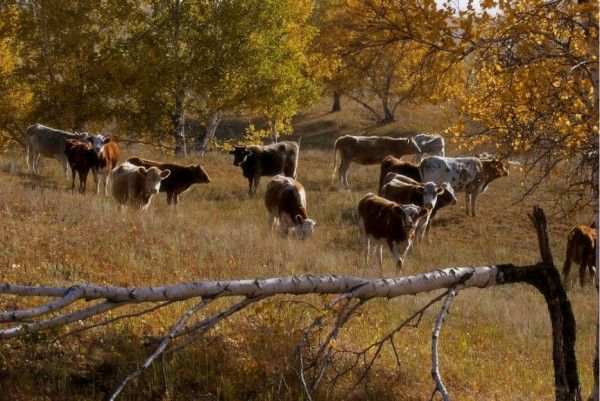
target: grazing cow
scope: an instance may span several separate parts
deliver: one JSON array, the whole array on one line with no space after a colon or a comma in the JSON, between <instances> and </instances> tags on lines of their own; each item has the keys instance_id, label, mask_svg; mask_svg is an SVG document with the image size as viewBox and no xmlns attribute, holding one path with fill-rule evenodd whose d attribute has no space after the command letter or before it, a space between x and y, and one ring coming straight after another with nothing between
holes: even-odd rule
<instances>
[{"instance_id":1,"label":"grazing cow","mask_svg":"<svg viewBox=\"0 0 600 401\"><path fill-rule=\"evenodd\" d=\"M97 182L96 189L96 193L100 194L100 187L103 186L105 195L108 195L108 182L110 173L116 166L121 156L119 146L109 137L98 134L96 135L89 135L87 139L92 145L99 159L98 171L100 178Z\"/></svg>"},{"instance_id":2,"label":"grazing cow","mask_svg":"<svg viewBox=\"0 0 600 401\"><path fill-rule=\"evenodd\" d=\"M186 166L175 163L163 163L155 161L134 157L127 160L127 162L138 166L142 166L148 168L153 166L163 170L168 170L171 172L169 176L161 182L160 192L167 192L167 203L177 205L180 194L188 190L194 184L211 183L210 178L200 164L196 165L190 165Z\"/></svg>"},{"instance_id":3,"label":"grazing cow","mask_svg":"<svg viewBox=\"0 0 600 401\"><path fill-rule=\"evenodd\" d=\"M295 179L299 152L299 147L298 143L290 141L284 141L278 143L262 146L255 145L247 146L237 146L229 153L235 156L233 164L242 168L243 176L247 178L249 182L249 195L256 194L261 176L273 176L277 174L281 174Z\"/></svg>"},{"instance_id":4,"label":"grazing cow","mask_svg":"<svg viewBox=\"0 0 600 401\"><path fill-rule=\"evenodd\" d=\"M270 232L273 232L274 221L278 219L282 236L286 238L290 227L294 236L299 239L306 239L312 236L316 222L308 218L306 208L306 198L305 191L302 185L294 179L280 175L277 175L268 182L265 194L265 204L268 214L268 221Z\"/></svg>"},{"instance_id":5,"label":"grazing cow","mask_svg":"<svg viewBox=\"0 0 600 401\"><path fill-rule=\"evenodd\" d=\"M438 211L446 206L450 206L454 205L458 202L453 189L451 185L447 182L443 182L440 186L445 190L437 196L437 201L431 212L429 216L427 225L425 229L425 233L429 231L431 227L431 223ZM408 177L399 174L393 173L388 173L383 180L383 185L385 185L393 180L398 180L407 183L416 185L420 183Z\"/></svg>"},{"instance_id":6,"label":"grazing cow","mask_svg":"<svg viewBox=\"0 0 600 401\"><path fill-rule=\"evenodd\" d=\"M167 170L161 170L156 167L151 167L147 169L145 167L137 166L127 162L122 164L112 171L112 192L113 196L119 204L121 209L126 204L132 208L144 210L148 208L151 198L155 194L159 192L161 181L168 177L171 171Z\"/></svg>"},{"instance_id":7,"label":"grazing cow","mask_svg":"<svg viewBox=\"0 0 600 401\"><path fill-rule=\"evenodd\" d=\"M380 176L379 183L379 194L381 194L381 189L384 184L383 182L388 173L394 173L402 175L410 178L418 182L421 182L421 177L418 165L408 162L403 161L392 156L386 156L381 162Z\"/></svg>"},{"instance_id":8,"label":"grazing cow","mask_svg":"<svg viewBox=\"0 0 600 401\"><path fill-rule=\"evenodd\" d=\"M420 152L416 156L417 163L421 163L420 162L424 154L440 156L445 157L445 142L443 136L438 135L419 134L413 137L414 140L420 148Z\"/></svg>"},{"instance_id":9,"label":"grazing cow","mask_svg":"<svg viewBox=\"0 0 600 401\"><path fill-rule=\"evenodd\" d=\"M596 265L597 234L594 223L592 226L576 225L568 235L565 261L563 267L563 279L565 282L568 278L572 262L579 264L579 278L581 287L584 287L586 268L588 266L592 281L596 273L595 265Z\"/></svg>"},{"instance_id":10,"label":"grazing cow","mask_svg":"<svg viewBox=\"0 0 600 401\"><path fill-rule=\"evenodd\" d=\"M385 184L382 189L382 196L387 199L403 205L412 204L426 209L428 213L419 220L416 231L416 237L418 241L422 240L429 222L431 212L437 204L437 199L445 190L444 186L429 182L421 184L408 182L401 179L393 179ZM413 181L409 177L407 180Z\"/></svg>"},{"instance_id":11,"label":"grazing cow","mask_svg":"<svg viewBox=\"0 0 600 401\"><path fill-rule=\"evenodd\" d=\"M379 265L383 264L383 245L387 244L396 262L398 268L402 268L404 255L410 247L419 219L427 214L428 210L412 204L406 205L401 205L373 194L369 193L358 203L359 225L360 233L366 265L368 261L371 239L379 246Z\"/></svg>"},{"instance_id":12,"label":"grazing cow","mask_svg":"<svg viewBox=\"0 0 600 401\"><path fill-rule=\"evenodd\" d=\"M339 180L342 186L349 186L347 178L347 172L351 163L353 162L364 165L378 164L388 155L399 157L420 152L419 148L412 138L400 138L369 136L347 136L339 137L335 142L334 149L334 167L332 181L333 186L335 183L337 170ZM340 163L338 168L337 164L337 154L340 153Z\"/></svg>"},{"instance_id":13,"label":"grazing cow","mask_svg":"<svg viewBox=\"0 0 600 401\"><path fill-rule=\"evenodd\" d=\"M65 152L67 145L67 141L71 139L76 140L85 140L89 135L85 133L79 134L75 134L47 127L41 124L36 123L27 128L25 135L27 150L27 163L29 172L38 175L40 174L39 167L40 160L42 155L48 157L57 159L63 168L65 178L67 178L68 160Z\"/></svg>"},{"instance_id":14,"label":"grazing cow","mask_svg":"<svg viewBox=\"0 0 600 401\"><path fill-rule=\"evenodd\" d=\"M68 139L66 145L65 153L67 157L68 163L71 168L72 176L72 192L75 188L75 179L76 173L79 174L80 185L79 186L79 192L84 193L86 189L87 176L91 168L95 181L97 184L98 178L97 170L98 172L99 159L93 148L88 142L84 142L72 139Z\"/></svg>"},{"instance_id":15,"label":"grazing cow","mask_svg":"<svg viewBox=\"0 0 600 401\"><path fill-rule=\"evenodd\" d=\"M494 180L509 174L507 163L501 159L495 158L481 159L477 157L455 157L457 158L432 156L424 159L419 167L420 174L422 181L432 181L437 183L448 182L458 191L464 190L466 193L466 214L476 216L475 205L477 196L485 191L490 183Z\"/></svg>"}]
</instances>

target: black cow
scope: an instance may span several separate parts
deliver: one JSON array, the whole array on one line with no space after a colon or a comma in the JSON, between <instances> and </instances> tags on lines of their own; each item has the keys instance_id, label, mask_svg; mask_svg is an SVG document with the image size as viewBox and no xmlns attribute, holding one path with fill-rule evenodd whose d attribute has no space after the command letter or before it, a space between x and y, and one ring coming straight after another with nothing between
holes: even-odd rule
<instances>
[{"instance_id":1,"label":"black cow","mask_svg":"<svg viewBox=\"0 0 600 401\"><path fill-rule=\"evenodd\" d=\"M299 151L299 147L298 143L290 141L285 141L277 143L263 146L254 145L246 146L237 146L229 153L235 156L233 164L241 167L243 176L247 178L249 183L249 194L256 194L261 175L262 176L273 176L279 174L295 179Z\"/></svg>"}]
</instances>

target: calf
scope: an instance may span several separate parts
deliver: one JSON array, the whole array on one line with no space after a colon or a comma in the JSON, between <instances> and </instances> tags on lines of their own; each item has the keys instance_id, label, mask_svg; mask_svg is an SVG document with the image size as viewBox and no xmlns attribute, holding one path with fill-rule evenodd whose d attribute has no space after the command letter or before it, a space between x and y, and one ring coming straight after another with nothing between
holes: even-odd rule
<instances>
[{"instance_id":1,"label":"calf","mask_svg":"<svg viewBox=\"0 0 600 401\"><path fill-rule=\"evenodd\" d=\"M190 165L186 166L175 163L165 163L144 159L138 157L134 157L127 160L127 162L138 166L142 166L147 168L152 167L156 167L162 170L168 170L171 172L169 176L161 182L160 192L167 192L167 203L177 205L180 194L188 190L194 184L211 183L210 178L200 164L196 165Z\"/></svg>"},{"instance_id":2,"label":"calf","mask_svg":"<svg viewBox=\"0 0 600 401\"><path fill-rule=\"evenodd\" d=\"M103 186L105 195L108 195L108 182L110 173L116 166L121 156L119 146L109 137L98 134L96 135L89 135L88 140L92 145L98 157L99 162L98 169L100 179L98 181L97 179L96 192L99 195L101 186Z\"/></svg>"},{"instance_id":3,"label":"calf","mask_svg":"<svg viewBox=\"0 0 600 401\"><path fill-rule=\"evenodd\" d=\"M237 146L229 153L235 156L233 164L242 168L243 176L247 178L249 182L249 195L256 194L261 176L272 176L277 174L281 174L295 179L299 152L299 147L298 143L290 141L284 141L279 143L263 146L254 145L248 146Z\"/></svg>"},{"instance_id":4,"label":"calf","mask_svg":"<svg viewBox=\"0 0 600 401\"><path fill-rule=\"evenodd\" d=\"M384 184L384 180L388 173L394 173L399 174L412 179L418 182L421 182L421 177L418 165L409 162L405 162L392 156L386 156L381 162L379 185L378 193L381 194L381 189Z\"/></svg>"},{"instance_id":5,"label":"calf","mask_svg":"<svg viewBox=\"0 0 600 401\"><path fill-rule=\"evenodd\" d=\"M393 179L382 187L382 196L387 199L403 205L408 204L412 204L426 209L428 213L419 220L416 231L416 237L418 241L422 240L429 222L432 211L436 205L438 196L444 192L445 188L432 182L428 182L423 184L406 182L398 179Z\"/></svg>"},{"instance_id":6,"label":"calf","mask_svg":"<svg viewBox=\"0 0 600 401\"><path fill-rule=\"evenodd\" d=\"M379 265L383 264L383 245L387 244L396 262L398 269L403 267L403 256L410 247L419 219L428 213L427 209L412 204L406 205L401 205L370 193L361 199L358 206L360 236L367 266L371 239L379 246Z\"/></svg>"},{"instance_id":7,"label":"calf","mask_svg":"<svg viewBox=\"0 0 600 401\"><path fill-rule=\"evenodd\" d=\"M306 239L312 236L316 222L308 218L306 208L306 197L304 188L300 183L293 179L281 175L277 175L269 181L265 194L265 204L268 214L270 231L272 234L275 219L279 220L280 229L283 237L287 237L290 227L295 238Z\"/></svg>"},{"instance_id":8,"label":"calf","mask_svg":"<svg viewBox=\"0 0 600 401\"><path fill-rule=\"evenodd\" d=\"M419 170L422 181L432 181L437 183L448 182L452 185L455 190L464 190L466 193L466 214L476 216L475 205L477 196L485 191L490 183L496 179L508 175L508 167L506 162L497 158L493 158L481 159L477 157L458 157L454 158L433 156L429 157L422 161Z\"/></svg>"},{"instance_id":9,"label":"calf","mask_svg":"<svg viewBox=\"0 0 600 401\"><path fill-rule=\"evenodd\" d=\"M72 185L71 190L74 191L75 187L75 177L78 173L80 182L79 189L79 193L84 193L86 189L87 176L91 168L93 173L94 181L98 182L98 174L97 174L99 162L98 157L92 146L88 143L72 139L68 139L66 145L65 152L72 174Z\"/></svg>"},{"instance_id":10,"label":"calf","mask_svg":"<svg viewBox=\"0 0 600 401\"><path fill-rule=\"evenodd\" d=\"M112 192L113 196L119 204L121 209L125 204L134 209L140 209L144 210L148 208L151 198L154 194L158 193L160 187L161 181L168 177L171 171L167 170L161 170L156 167L147 168L138 166L126 162L119 166L111 172L112 178Z\"/></svg>"},{"instance_id":11,"label":"calf","mask_svg":"<svg viewBox=\"0 0 600 401\"><path fill-rule=\"evenodd\" d=\"M335 183L337 171L338 178L342 186L349 186L347 178L347 172L351 163L353 162L364 165L379 164L383 158L389 155L400 157L404 155L419 153L420 149L412 138L400 138L369 136L351 136L347 135L339 138L335 141L334 150L334 165L332 181L333 186ZM337 164L337 154L340 153L340 164L338 168Z\"/></svg>"},{"instance_id":12,"label":"calf","mask_svg":"<svg viewBox=\"0 0 600 401\"><path fill-rule=\"evenodd\" d=\"M420 151L417 155L416 159L418 164L421 161L423 154L435 155L445 157L445 142L443 136L438 135L419 134L413 137L414 141L416 142L420 149Z\"/></svg>"},{"instance_id":13,"label":"calf","mask_svg":"<svg viewBox=\"0 0 600 401\"><path fill-rule=\"evenodd\" d=\"M68 140L84 140L89 136L86 134L75 134L47 127L41 124L34 124L26 128L25 139L27 150L27 163L29 172L38 175L40 174L39 167L41 155L57 159L63 168L65 178L67 178L68 160L65 152Z\"/></svg>"},{"instance_id":14,"label":"calf","mask_svg":"<svg viewBox=\"0 0 600 401\"><path fill-rule=\"evenodd\" d=\"M588 266L592 281L596 273L595 264L596 266L596 250L597 234L595 226L576 225L568 235L566 255L562 273L564 282L568 279L571 267L571 263L574 262L580 265L579 272L580 287L584 287L586 268Z\"/></svg>"}]
</instances>

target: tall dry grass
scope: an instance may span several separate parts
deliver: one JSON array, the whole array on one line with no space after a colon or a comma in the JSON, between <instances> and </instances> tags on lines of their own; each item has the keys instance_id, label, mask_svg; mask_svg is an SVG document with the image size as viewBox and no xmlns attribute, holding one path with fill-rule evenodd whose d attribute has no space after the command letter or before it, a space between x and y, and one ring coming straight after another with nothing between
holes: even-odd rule
<instances>
[{"instance_id":1,"label":"tall dry grass","mask_svg":"<svg viewBox=\"0 0 600 401\"><path fill-rule=\"evenodd\" d=\"M298 178L307 190L309 216L318 222L313 239L303 242L269 239L262 197L247 197L247 183L228 155L213 152L200 160L213 180L210 185L198 185L183 194L179 209L168 208L164 193L154 198L147 213L119 213L114 200L103 196L71 194L55 160L44 160L42 179L26 175L24 157L19 151L0 158L0 239L0 272L2 283L69 285L82 282L128 286L169 284L193 280L212 280L304 274L342 274L369 277L393 277L453 266L475 266L494 263L532 264L539 259L535 234L525 214L532 206L530 202L513 204L521 195L521 182L528 179L518 170L492 184L478 200L479 218L470 218L464 215L464 194L459 196L459 205L441 211L432 229L432 241L410 255L403 271L397 271L386 252L383 268L363 265L358 238L356 204L366 192L376 191L378 166L350 166L351 190L331 189L332 153L327 144L334 141L333 134L360 132L362 124L351 109L339 115L327 115L317 108L296 121L305 145L301 151ZM543 299L531 287L515 285L483 290L471 289L460 292L443 327L441 342L441 371L452 396L461 400L553 400L550 323ZM168 393L163 393L163 375L159 363L126 391L125 400L159 399L188 400L299 399L295 386L276 396L272 383L299 335L298 330L311 322L311 308L291 302L291 297L280 297L250 308L215 328L203 341L164 361ZM186 307L178 304L146 317L124 321L49 344L45 341L61 333L57 331L0 343L0 399L99 400L151 350L141 344L145 336L162 332ZM435 308L426 313L420 326L403 331L397 338L402 364L397 368L392 349L387 346L375 364L367 386L352 387L352 374L335 389L324 387L317 399L396 400L428 400L433 388L430 376L430 339ZM358 349L376 340L434 295L370 301L342 332L335 347ZM597 297L591 286L581 289L572 285L569 293L577 320L577 355L584 394L591 388ZM558 264L564 259L566 233L574 222L556 222L550 225L551 246ZM433 109L411 111L410 124L429 123L431 131L443 128L445 117L427 118ZM136 155L169 159L148 149L123 148L124 158ZM3 296L1 310L25 304L21 299ZM408 129L403 122L377 129L375 133ZM304 299L319 306L328 299L314 296ZM588 211L582 211L579 222L589 221ZM258 194L263 194L267 178L263 179ZM452 145L449 154L459 153ZM208 313L226 301L219 301Z\"/></svg>"}]
</instances>

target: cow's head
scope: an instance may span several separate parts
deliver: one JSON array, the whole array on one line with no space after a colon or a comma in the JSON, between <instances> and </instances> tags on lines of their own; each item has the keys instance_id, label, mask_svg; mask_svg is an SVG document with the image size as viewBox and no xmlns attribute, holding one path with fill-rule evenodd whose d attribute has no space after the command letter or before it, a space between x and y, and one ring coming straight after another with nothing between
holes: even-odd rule
<instances>
[{"instance_id":1,"label":"cow's head","mask_svg":"<svg viewBox=\"0 0 600 401\"><path fill-rule=\"evenodd\" d=\"M449 182L443 182L440 186L444 188L444 192L438 197L438 201L437 203L439 207L442 207L451 205L455 205L458 201L456 197L453 189Z\"/></svg>"},{"instance_id":2,"label":"cow's head","mask_svg":"<svg viewBox=\"0 0 600 401\"><path fill-rule=\"evenodd\" d=\"M316 221L309 219L304 219L299 215L297 215L294 220L295 220L295 225L292 229L292 232L295 238L302 240L310 238L314 232L314 228L316 225Z\"/></svg>"},{"instance_id":3,"label":"cow's head","mask_svg":"<svg viewBox=\"0 0 600 401\"><path fill-rule=\"evenodd\" d=\"M493 158L485 159L481 159L484 170L486 175L491 179L503 177L509 175L508 163L504 160L495 157Z\"/></svg>"},{"instance_id":4,"label":"cow's head","mask_svg":"<svg viewBox=\"0 0 600 401\"><path fill-rule=\"evenodd\" d=\"M410 234L415 229L419 219L429 213L429 209L420 207L413 204L409 204L407 205L395 205L394 210L395 214L399 216L402 223L402 227L406 234Z\"/></svg>"},{"instance_id":5,"label":"cow's head","mask_svg":"<svg viewBox=\"0 0 600 401\"><path fill-rule=\"evenodd\" d=\"M421 150L414 137L410 137L408 143L408 150L407 154L416 154L421 153Z\"/></svg>"},{"instance_id":6,"label":"cow's head","mask_svg":"<svg viewBox=\"0 0 600 401\"><path fill-rule=\"evenodd\" d=\"M428 182L417 187L417 191L421 193L423 198L423 207L432 210L435 206L437 201L438 195L440 195L445 191L444 187L433 182Z\"/></svg>"},{"instance_id":7,"label":"cow's head","mask_svg":"<svg viewBox=\"0 0 600 401\"><path fill-rule=\"evenodd\" d=\"M246 158L248 156L252 153L247 147L243 146L235 146L234 149L229 152L229 154L234 155L234 159L233 163L235 166L239 166Z\"/></svg>"},{"instance_id":8,"label":"cow's head","mask_svg":"<svg viewBox=\"0 0 600 401\"><path fill-rule=\"evenodd\" d=\"M168 177L170 174L170 170L161 170L156 167L151 167L147 169L144 167L139 167L138 171L144 180L144 191L147 195L151 195L155 194L159 192L160 186L161 181Z\"/></svg>"},{"instance_id":9,"label":"cow's head","mask_svg":"<svg viewBox=\"0 0 600 401\"><path fill-rule=\"evenodd\" d=\"M87 139L89 143L93 146L93 148L98 155L101 151L103 146L108 143L112 140L109 136L104 136L100 134L92 135L88 133L83 133L87 135Z\"/></svg>"},{"instance_id":10,"label":"cow's head","mask_svg":"<svg viewBox=\"0 0 600 401\"><path fill-rule=\"evenodd\" d=\"M210 178L206 172L200 164L197 164L199 165L189 167L193 182L196 183L210 183L211 179Z\"/></svg>"}]
</instances>

